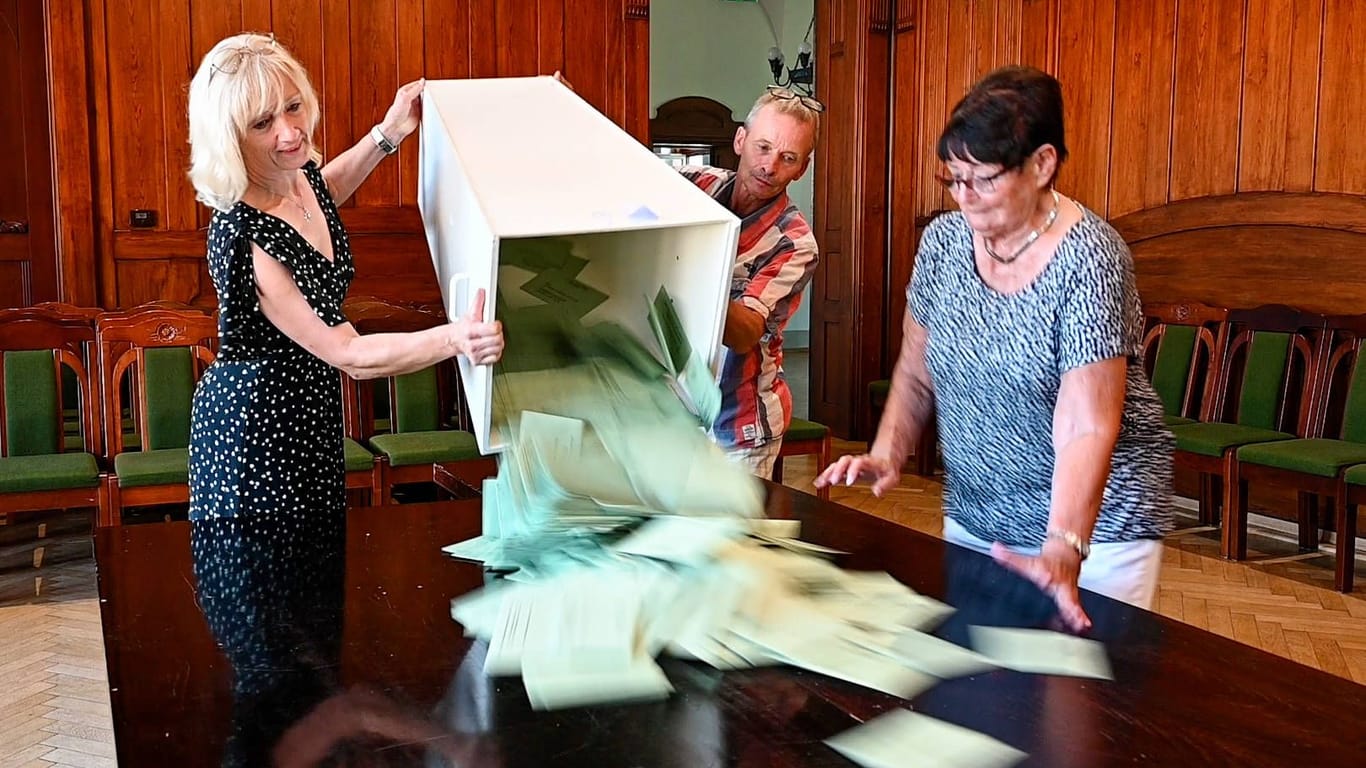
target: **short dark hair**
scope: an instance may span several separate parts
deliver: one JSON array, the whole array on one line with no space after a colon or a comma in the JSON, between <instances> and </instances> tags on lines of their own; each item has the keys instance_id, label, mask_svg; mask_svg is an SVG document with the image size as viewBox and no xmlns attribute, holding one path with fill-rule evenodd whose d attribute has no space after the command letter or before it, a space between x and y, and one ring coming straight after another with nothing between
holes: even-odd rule
<instances>
[{"instance_id":1,"label":"short dark hair","mask_svg":"<svg viewBox=\"0 0 1366 768\"><path fill-rule=\"evenodd\" d=\"M1063 100L1060 83L1052 76L1032 67L1008 66L993 71L980 80L956 105L938 141L937 152L940 161L971 158L983 163L1000 164L1006 171L1020 168L1039 147L1048 144L1056 148L1059 166L1068 156L1064 134Z\"/></svg>"}]
</instances>

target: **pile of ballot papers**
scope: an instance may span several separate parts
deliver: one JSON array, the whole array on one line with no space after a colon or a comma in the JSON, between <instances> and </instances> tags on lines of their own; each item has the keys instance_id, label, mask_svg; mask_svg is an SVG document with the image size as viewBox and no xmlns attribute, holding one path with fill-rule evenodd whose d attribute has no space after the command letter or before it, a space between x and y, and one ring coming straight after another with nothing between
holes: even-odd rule
<instances>
[{"instance_id":1,"label":"pile of ballot papers","mask_svg":"<svg viewBox=\"0 0 1366 768\"><path fill-rule=\"evenodd\" d=\"M800 541L798 521L656 515L625 525L582 532L570 548L521 553L526 567L452 602L452 616L468 634L487 641L486 674L521 677L533 707L546 709L664 698L674 689L656 660L662 653L728 670L775 665L797 666L909 700L944 679L1001 669L1109 679L1109 663L1102 646L1094 641L1040 630L971 627L972 650L928 634L954 610L942 602L913 591L884 572L843 571L824 558L833 551ZM886 741L935 734L936 743L956 743L956 754L973 756L965 765L1012 765L1025 755L988 737L922 715L891 713L831 740L831 746L864 765L900 765ZM499 547L491 537L483 536L445 548L454 557L481 562Z\"/></svg>"}]
</instances>

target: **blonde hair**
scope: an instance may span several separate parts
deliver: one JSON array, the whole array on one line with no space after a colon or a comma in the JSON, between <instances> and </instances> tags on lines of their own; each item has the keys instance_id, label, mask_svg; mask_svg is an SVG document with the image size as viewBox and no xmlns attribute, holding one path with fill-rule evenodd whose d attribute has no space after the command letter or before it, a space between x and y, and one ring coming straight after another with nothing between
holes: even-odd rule
<instances>
[{"instance_id":1,"label":"blonde hair","mask_svg":"<svg viewBox=\"0 0 1366 768\"><path fill-rule=\"evenodd\" d=\"M802 102L804 98L812 98L786 88L777 88L770 87L754 103L743 123L748 128L765 107L772 107L775 112L790 116L798 121L812 126L813 132L812 149L813 153L820 136L821 124L821 113ZM792 95L779 96L779 92Z\"/></svg>"},{"instance_id":2,"label":"blonde hair","mask_svg":"<svg viewBox=\"0 0 1366 768\"><path fill-rule=\"evenodd\" d=\"M293 85L298 90L310 139L319 118L318 102L306 72L292 55L270 35L244 33L220 41L204 57L190 85L188 118L191 165L188 174L200 201L220 211L227 211L240 201L249 184L241 149L241 141L249 126L261 117L283 107ZM316 148L310 151L311 160L321 161Z\"/></svg>"}]
</instances>

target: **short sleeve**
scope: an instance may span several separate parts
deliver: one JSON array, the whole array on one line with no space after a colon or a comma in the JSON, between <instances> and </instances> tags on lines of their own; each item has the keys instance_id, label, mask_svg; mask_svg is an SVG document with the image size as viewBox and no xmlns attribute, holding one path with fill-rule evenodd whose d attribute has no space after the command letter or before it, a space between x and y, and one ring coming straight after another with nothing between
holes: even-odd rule
<instances>
[{"instance_id":1,"label":"short sleeve","mask_svg":"<svg viewBox=\"0 0 1366 768\"><path fill-rule=\"evenodd\" d=\"M940 217L928 225L922 234L907 292L907 308L915 322L921 326L928 328L933 318L935 290L934 285L937 262L941 260L943 250L942 221L944 217Z\"/></svg>"},{"instance_id":2,"label":"short sleeve","mask_svg":"<svg viewBox=\"0 0 1366 768\"><path fill-rule=\"evenodd\" d=\"M1138 306L1131 254L1118 233L1102 233L1076 246L1079 250L1075 254L1078 265L1066 296L1062 300L1058 325L1059 374L1087 365L1116 357L1128 357L1135 352L1134 325Z\"/></svg>"},{"instance_id":3,"label":"short sleeve","mask_svg":"<svg viewBox=\"0 0 1366 768\"><path fill-rule=\"evenodd\" d=\"M785 325L802 292L813 276L818 258L818 250L814 239L808 235L791 240L785 237L779 254L766 263L748 283L739 301L764 317L770 331Z\"/></svg>"}]
</instances>

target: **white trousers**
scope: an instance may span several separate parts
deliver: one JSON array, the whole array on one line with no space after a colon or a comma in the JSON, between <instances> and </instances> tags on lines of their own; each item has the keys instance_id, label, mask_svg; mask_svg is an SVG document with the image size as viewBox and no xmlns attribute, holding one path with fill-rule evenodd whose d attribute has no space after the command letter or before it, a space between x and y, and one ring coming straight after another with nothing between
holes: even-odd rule
<instances>
[{"instance_id":1,"label":"white trousers","mask_svg":"<svg viewBox=\"0 0 1366 768\"><path fill-rule=\"evenodd\" d=\"M1090 554L1082 565L1079 581L1080 587L1150 611L1156 596L1162 549L1162 541L1155 539L1142 539L1129 542L1092 544ZM950 517L944 519L944 538L950 542L989 555L992 544L972 534ZM1036 556L1039 552L1038 548L1008 547L1014 552Z\"/></svg>"},{"instance_id":2,"label":"white trousers","mask_svg":"<svg viewBox=\"0 0 1366 768\"><path fill-rule=\"evenodd\" d=\"M756 447L744 448L736 448L726 451L727 457L733 461L745 465L752 474L763 479L772 479L774 465L780 451L782 442L781 438L776 438Z\"/></svg>"}]
</instances>

